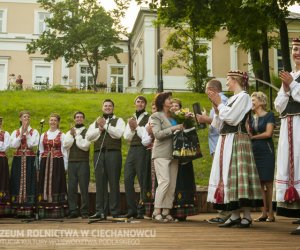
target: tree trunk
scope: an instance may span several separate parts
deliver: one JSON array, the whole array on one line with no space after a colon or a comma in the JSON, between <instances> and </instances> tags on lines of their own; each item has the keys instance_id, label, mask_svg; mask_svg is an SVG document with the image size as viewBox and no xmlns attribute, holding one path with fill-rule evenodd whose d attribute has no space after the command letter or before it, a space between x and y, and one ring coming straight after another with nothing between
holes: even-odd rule
<instances>
[{"instance_id":1,"label":"tree trunk","mask_svg":"<svg viewBox=\"0 0 300 250\"><path fill-rule=\"evenodd\" d=\"M93 75L94 85L94 92L97 92L97 85L96 87L98 72L98 63L96 63L95 68L95 74Z\"/></svg>"},{"instance_id":2,"label":"tree trunk","mask_svg":"<svg viewBox=\"0 0 300 250\"><path fill-rule=\"evenodd\" d=\"M270 83L271 82L269 66L269 52L268 39L267 30L265 33L264 41L262 44L262 55L263 73L263 80ZM269 102L270 110L274 109L273 108L273 104L272 89L273 88L269 87Z\"/></svg>"},{"instance_id":3,"label":"tree trunk","mask_svg":"<svg viewBox=\"0 0 300 250\"><path fill-rule=\"evenodd\" d=\"M279 26L280 34L280 41L282 57L284 70L289 72L293 71L292 70L290 59L289 42L287 25L284 18L281 20L280 21L280 28Z\"/></svg>"},{"instance_id":4,"label":"tree trunk","mask_svg":"<svg viewBox=\"0 0 300 250\"><path fill-rule=\"evenodd\" d=\"M265 33L264 42L262 44L262 61L263 79L264 81L269 82L271 81L269 67L269 51L268 40L267 33Z\"/></svg>"},{"instance_id":5,"label":"tree trunk","mask_svg":"<svg viewBox=\"0 0 300 250\"><path fill-rule=\"evenodd\" d=\"M250 49L250 51L251 61L253 66L253 70L255 77L259 79L263 79L262 63L261 60L260 54L258 49Z\"/></svg>"}]
</instances>

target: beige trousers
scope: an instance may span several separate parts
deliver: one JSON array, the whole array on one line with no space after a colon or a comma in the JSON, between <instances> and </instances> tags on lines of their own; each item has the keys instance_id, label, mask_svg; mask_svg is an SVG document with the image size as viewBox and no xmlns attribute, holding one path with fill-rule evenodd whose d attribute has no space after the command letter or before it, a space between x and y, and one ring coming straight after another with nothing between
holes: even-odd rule
<instances>
[{"instance_id":1,"label":"beige trousers","mask_svg":"<svg viewBox=\"0 0 300 250\"><path fill-rule=\"evenodd\" d=\"M171 209L173 206L174 195L176 186L176 182L178 170L178 160L173 159L158 158L154 159L154 163L156 174L158 185L156 191L154 208L166 208Z\"/></svg>"}]
</instances>

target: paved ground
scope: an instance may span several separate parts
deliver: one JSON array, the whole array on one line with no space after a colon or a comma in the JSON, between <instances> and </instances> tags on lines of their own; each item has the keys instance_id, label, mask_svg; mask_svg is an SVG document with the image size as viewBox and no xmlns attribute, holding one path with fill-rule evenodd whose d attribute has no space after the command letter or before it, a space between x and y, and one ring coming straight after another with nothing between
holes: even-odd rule
<instances>
[{"instance_id":1,"label":"paved ground","mask_svg":"<svg viewBox=\"0 0 300 250\"><path fill-rule=\"evenodd\" d=\"M289 234L295 227L288 218L278 217L275 223L254 223L253 227L248 229L230 228L228 229L218 228L217 225L209 224L203 220L214 216L214 214L202 214L197 216L191 217L185 222L166 224L155 223L150 220L137 220L130 223L120 223L104 222L88 224L88 220L76 219L67 219L63 222L59 222L41 221L29 223L25 223L15 219L0 219L0 249L235 249L239 248L248 249L300 249L300 236L294 236ZM259 216L259 213L255 213L253 217Z\"/></svg>"}]
</instances>

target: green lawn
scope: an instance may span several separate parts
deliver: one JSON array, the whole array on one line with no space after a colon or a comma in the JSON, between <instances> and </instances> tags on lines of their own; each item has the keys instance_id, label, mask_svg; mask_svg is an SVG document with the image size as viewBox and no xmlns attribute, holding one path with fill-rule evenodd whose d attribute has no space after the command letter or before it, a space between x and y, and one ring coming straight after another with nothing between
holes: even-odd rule
<instances>
[{"instance_id":1,"label":"green lawn","mask_svg":"<svg viewBox=\"0 0 300 250\"><path fill-rule=\"evenodd\" d=\"M42 118L46 120L44 130L48 129L48 118L51 112L58 112L61 116L61 121L60 128L63 132L67 132L70 127L73 126L73 113L78 110L83 111L86 115L86 126L93 122L96 117L101 113L101 104L104 99L111 98L115 103L115 114L121 117L126 121L134 113L134 106L133 101L137 94L104 93L70 92L38 91L5 91L0 93L0 116L4 116L4 129L10 132L19 127L19 120L18 115L21 110L30 110L31 114L31 126L39 130L40 127L39 122ZM207 134L207 129L198 131L201 147L203 154L203 158L194 161L194 166L197 184L203 186L207 185L210 172L211 162L211 157L209 154ZM210 108L210 103L205 94L187 93L174 93L173 97L181 99L185 107L191 108L194 102L200 102L201 106L209 110ZM127 144L124 140L122 149L123 155L123 167L124 165L128 148ZM155 94L144 94L148 101L148 105L147 109L150 110L150 104ZM95 181L93 169L91 173L91 181ZM12 156L12 150L10 150L8 155ZM91 159L91 170L94 167ZM122 172L121 182L123 182L123 170Z\"/></svg>"}]
</instances>

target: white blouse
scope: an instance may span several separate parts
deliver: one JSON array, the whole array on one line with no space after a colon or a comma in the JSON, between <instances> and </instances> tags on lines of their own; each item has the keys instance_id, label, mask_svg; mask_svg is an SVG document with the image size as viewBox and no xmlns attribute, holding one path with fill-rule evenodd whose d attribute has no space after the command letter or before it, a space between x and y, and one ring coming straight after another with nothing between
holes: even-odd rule
<instances>
[{"instance_id":1,"label":"white blouse","mask_svg":"<svg viewBox=\"0 0 300 250\"><path fill-rule=\"evenodd\" d=\"M33 132L31 136L30 133L29 133L32 128L29 126L27 130L27 136L26 134L27 143L27 147L30 148L31 148L38 145L39 138L39 134L37 130L35 129L33 129ZM22 136L21 133L18 137L16 136L17 130L16 130L11 134L10 141L10 145L11 147L16 149L20 147L21 143ZM21 132L22 128L19 128L20 132Z\"/></svg>"},{"instance_id":2,"label":"white blouse","mask_svg":"<svg viewBox=\"0 0 300 250\"><path fill-rule=\"evenodd\" d=\"M4 137L4 141L0 141L0 152L5 152L9 149L10 143L10 136L8 132L6 131L5 130Z\"/></svg>"},{"instance_id":3,"label":"white blouse","mask_svg":"<svg viewBox=\"0 0 300 250\"><path fill-rule=\"evenodd\" d=\"M43 143L45 133L47 133L47 136L49 140L54 140L61 131L57 129L58 130L52 131L49 130L41 135L39 149L40 155L40 159L42 154L44 152L44 148ZM68 152L63 146L64 141L65 137L65 135L63 132L61 135L61 151L63 155L64 163L65 170L67 170L68 166Z\"/></svg>"}]
</instances>

